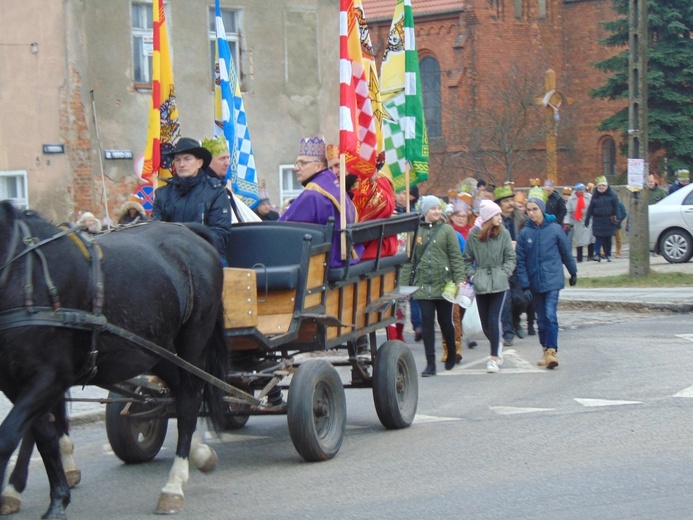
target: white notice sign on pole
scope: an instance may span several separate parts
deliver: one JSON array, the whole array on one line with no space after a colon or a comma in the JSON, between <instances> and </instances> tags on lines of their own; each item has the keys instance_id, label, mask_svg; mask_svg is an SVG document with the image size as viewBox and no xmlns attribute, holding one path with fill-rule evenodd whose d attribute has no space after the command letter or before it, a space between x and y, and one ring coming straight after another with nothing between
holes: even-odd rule
<instances>
[{"instance_id":1,"label":"white notice sign on pole","mask_svg":"<svg viewBox=\"0 0 693 520\"><path fill-rule=\"evenodd\" d=\"M644 185L645 165L644 159L636 159L628 158L628 186L631 188L642 189Z\"/></svg>"}]
</instances>

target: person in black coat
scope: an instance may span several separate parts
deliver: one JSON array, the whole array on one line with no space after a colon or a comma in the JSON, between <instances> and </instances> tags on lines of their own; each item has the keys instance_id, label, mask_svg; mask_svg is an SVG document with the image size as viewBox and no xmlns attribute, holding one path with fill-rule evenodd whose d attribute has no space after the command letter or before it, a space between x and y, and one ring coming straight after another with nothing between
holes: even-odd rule
<instances>
[{"instance_id":1,"label":"person in black coat","mask_svg":"<svg viewBox=\"0 0 693 520\"><path fill-rule=\"evenodd\" d=\"M544 184L544 191L547 193L548 197L545 205L547 214L555 216L557 223L562 226L567 212L566 202L559 193L554 190L554 185L552 180L547 179Z\"/></svg>"},{"instance_id":2,"label":"person in black coat","mask_svg":"<svg viewBox=\"0 0 693 520\"><path fill-rule=\"evenodd\" d=\"M588 227L592 221L592 231L595 238L594 255L594 261L600 261L600 251L603 246L605 259L609 262L611 261L612 238L616 233L618 223L619 205L619 201L617 196L613 189L609 187L606 177L602 176L596 179L597 189L593 191L591 201L586 215L585 224Z\"/></svg>"},{"instance_id":3,"label":"person in black coat","mask_svg":"<svg viewBox=\"0 0 693 520\"><path fill-rule=\"evenodd\" d=\"M172 178L164 180L169 184L156 190L151 220L169 222L195 222L207 225L212 233L213 244L219 253L223 265L226 265L226 249L231 230L231 206L223 186L220 181L206 174L212 158L211 153L200 145L198 141L190 138L181 138L175 146L172 152L175 174Z\"/></svg>"}]
</instances>

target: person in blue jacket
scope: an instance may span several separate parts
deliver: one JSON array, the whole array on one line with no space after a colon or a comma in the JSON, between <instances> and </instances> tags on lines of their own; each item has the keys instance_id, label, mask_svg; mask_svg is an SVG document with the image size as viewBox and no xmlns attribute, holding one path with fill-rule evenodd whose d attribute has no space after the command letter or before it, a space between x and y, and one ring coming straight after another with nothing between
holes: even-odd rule
<instances>
[{"instance_id":1,"label":"person in blue jacket","mask_svg":"<svg viewBox=\"0 0 693 520\"><path fill-rule=\"evenodd\" d=\"M570 286L577 284L577 268L571 252L571 246L565 233L553 215L547 214L542 190L532 190L528 195L526 208L528 219L518 238L516 246L517 275L520 286L526 293L530 292L535 305L540 343L543 349L543 357L536 365L552 369L558 366L557 352L558 348L558 327L557 308L560 290L565 286L563 264L570 274Z\"/></svg>"}]
</instances>

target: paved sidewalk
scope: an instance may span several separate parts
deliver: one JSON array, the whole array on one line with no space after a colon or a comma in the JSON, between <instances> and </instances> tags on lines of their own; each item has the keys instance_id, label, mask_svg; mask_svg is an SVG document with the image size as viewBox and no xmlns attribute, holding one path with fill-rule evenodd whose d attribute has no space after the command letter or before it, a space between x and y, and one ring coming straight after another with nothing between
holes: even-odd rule
<instances>
[{"instance_id":1,"label":"paved sidewalk","mask_svg":"<svg viewBox=\"0 0 693 520\"><path fill-rule=\"evenodd\" d=\"M580 286L580 279L624 275L629 274L629 251L627 246L623 249L621 258L614 258L610 263L603 260L601 262L587 261L577 264L578 270L578 284L574 287L566 287L560 294L559 305L563 308L617 310L631 310L640 312L655 311L677 312L688 313L693 312L693 286L672 287L608 288L585 288ZM660 256L650 256L650 268L654 271L664 273L680 272L689 275L691 284L693 284L693 262L681 264L670 264Z\"/></svg>"}]
</instances>

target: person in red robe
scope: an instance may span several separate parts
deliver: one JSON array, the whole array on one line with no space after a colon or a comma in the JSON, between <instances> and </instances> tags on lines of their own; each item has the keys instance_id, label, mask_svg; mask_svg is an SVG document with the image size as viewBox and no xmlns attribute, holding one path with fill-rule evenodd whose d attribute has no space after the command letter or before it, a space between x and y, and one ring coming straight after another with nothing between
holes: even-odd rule
<instances>
[{"instance_id":1,"label":"person in red robe","mask_svg":"<svg viewBox=\"0 0 693 520\"><path fill-rule=\"evenodd\" d=\"M383 218L389 218L394 214L396 205L395 200L393 183L389 178L380 172L384 159L384 153L381 158L379 155L376 173L369 177L348 174L346 185L353 203L357 211L359 222L363 222ZM339 149L336 145L329 144L326 149L327 166L338 176L340 172ZM398 251L398 240L396 236L384 238L381 250L381 257L393 256ZM377 255L378 241L374 240L364 244L365 250L361 260L375 259Z\"/></svg>"}]
</instances>

